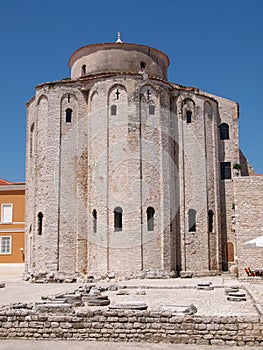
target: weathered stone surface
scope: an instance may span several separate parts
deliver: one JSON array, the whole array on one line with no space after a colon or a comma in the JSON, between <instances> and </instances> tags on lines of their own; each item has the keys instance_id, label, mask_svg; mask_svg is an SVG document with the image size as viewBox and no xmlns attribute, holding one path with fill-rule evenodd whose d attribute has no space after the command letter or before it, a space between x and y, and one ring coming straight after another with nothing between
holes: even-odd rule
<instances>
[{"instance_id":1,"label":"weathered stone surface","mask_svg":"<svg viewBox=\"0 0 263 350\"><path fill-rule=\"evenodd\" d=\"M103 296L99 295L101 296L91 296L87 298L84 299L85 303L89 306L106 306L110 304L110 300L109 300L108 296Z\"/></svg>"},{"instance_id":2,"label":"weathered stone surface","mask_svg":"<svg viewBox=\"0 0 263 350\"><path fill-rule=\"evenodd\" d=\"M142 288L138 288L136 291L136 295L146 295L146 290Z\"/></svg>"},{"instance_id":3,"label":"weathered stone surface","mask_svg":"<svg viewBox=\"0 0 263 350\"><path fill-rule=\"evenodd\" d=\"M171 312L172 314L183 315L192 315L196 313L197 312L197 308L192 304L190 305L166 305L162 306L162 310Z\"/></svg>"},{"instance_id":4,"label":"weathered stone surface","mask_svg":"<svg viewBox=\"0 0 263 350\"><path fill-rule=\"evenodd\" d=\"M46 312L55 313L60 313L62 314L72 312L72 308L71 304L63 303L44 303L42 304L37 304L35 305L35 309L40 312Z\"/></svg>"},{"instance_id":5,"label":"weathered stone surface","mask_svg":"<svg viewBox=\"0 0 263 350\"><path fill-rule=\"evenodd\" d=\"M116 285L110 285L108 288L109 291L118 291L119 287Z\"/></svg>"},{"instance_id":6,"label":"weathered stone surface","mask_svg":"<svg viewBox=\"0 0 263 350\"><path fill-rule=\"evenodd\" d=\"M129 292L128 291L124 289L119 289L121 290L118 290L116 294L119 295L129 295Z\"/></svg>"}]
</instances>

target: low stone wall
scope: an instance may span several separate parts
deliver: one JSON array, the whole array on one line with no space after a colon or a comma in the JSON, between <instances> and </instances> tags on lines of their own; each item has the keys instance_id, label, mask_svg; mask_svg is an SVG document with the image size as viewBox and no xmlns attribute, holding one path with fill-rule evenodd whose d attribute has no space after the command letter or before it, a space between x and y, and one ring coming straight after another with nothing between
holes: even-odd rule
<instances>
[{"instance_id":1,"label":"low stone wall","mask_svg":"<svg viewBox=\"0 0 263 350\"><path fill-rule=\"evenodd\" d=\"M0 339L18 338L29 339L66 339L118 341L165 342L190 344L233 345L263 345L263 317L239 317L235 316L227 317L175 316L168 312L134 311L116 311L98 310L72 311L67 314L40 313L33 309L21 309L17 310L11 309L0 310Z\"/></svg>"}]
</instances>

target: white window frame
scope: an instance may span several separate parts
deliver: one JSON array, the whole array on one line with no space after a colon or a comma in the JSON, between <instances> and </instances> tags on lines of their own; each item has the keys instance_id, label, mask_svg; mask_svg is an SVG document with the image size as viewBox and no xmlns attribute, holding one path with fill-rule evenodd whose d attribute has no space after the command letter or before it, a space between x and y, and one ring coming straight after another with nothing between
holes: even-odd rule
<instances>
[{"instance_id":1,"label":"white window frame","mask_svg":"<svg viewBox=\"0 0 263 350\"><path fill-rule=\"evenodd\" d=\"M12 236L0 236L0 255L11 255L12 253ZM2 242L3 238L9 238L10 242L10 248L8 252L2 252Z\"/></svg>"},{"instance_id":2,"label":"white window frame","mask_svg":"<svg viewBox=\"0 0 263 350\"><path fill-rule=\"evenodd\" d=\"M13 221L13 204L11 203L2 203L1 212L1 223L4 224L11 224ZM4 207L7 206L11 206L11 221L4 221Z\"/></svg>"}]
</instances>

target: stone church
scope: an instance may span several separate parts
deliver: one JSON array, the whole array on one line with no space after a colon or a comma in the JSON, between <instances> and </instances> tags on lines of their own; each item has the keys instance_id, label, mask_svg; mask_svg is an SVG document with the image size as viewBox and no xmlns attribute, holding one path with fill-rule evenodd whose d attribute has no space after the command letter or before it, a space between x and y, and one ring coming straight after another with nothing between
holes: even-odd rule
<instances>
[{"instance_id":1,"label":"stone church","mask_svg":"<svg viewBox=\"0 0 263 350\"><path fill-rule=\"evenodd\" d=\"M258 200L263 197L263 184L262 177L257 176L239 149L238 132L239 107L236 102L197 89L168 82L167 71L169 60L166 54L154 48L143 45L122 43L120 35L115 43L94 44L82 47L73 53L69 60L71 78L37 85L35 95L27 104L26 193L26 271L33 274L50 273L63 276L113 272L120 275L125 273L138 274L150 272L167 276L172 272L178 276L189 273L196 275L214 275L240 264L238 253L242 251L245 242L258 236L249 225L245 225L248 232L244 238L243 221L237 221L244 214L249 222L246 206L237 204L235 195L238 185L240 201L244 200L244 192L251 193L247 178L259 193ZM243 254L242 270L248 256L249 248ZM238 214L239 206L245 213ZM238 239L238 227L241 232Z\"/></svg>"}]
</instances>

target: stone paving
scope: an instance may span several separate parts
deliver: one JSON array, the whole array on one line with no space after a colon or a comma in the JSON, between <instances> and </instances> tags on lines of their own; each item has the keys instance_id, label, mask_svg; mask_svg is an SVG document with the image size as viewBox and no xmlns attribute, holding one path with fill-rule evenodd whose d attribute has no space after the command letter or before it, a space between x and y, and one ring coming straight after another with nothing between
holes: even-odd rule
<instances>
[{"instance_id":1,"label":"stone paving","mask_svg":"<svg viewBox=\"0 0 263 350\"><path fill-rule=\"evenodd\" d=\"M47 350L51 349L60 350L201 350L231 350L235 349L240 350L248 350L263 349L262 347L254 347L245 346L247 347L225 346L216 346L196 345L174 344L170 344L162 343L158 344L152 343L135 343L113 342L104 342L82 341L42 341L20 340L5 340L0 342L0 350L12 350L16 349L23 350Z\"/></svg>"},{"instance_id":2,"label":"stone paving","mask_svg":"<svg viewBox=\"0 0 263 350\"><path fill-rule=\"evenodd\" d=\"M138 279L118 281L111 280L110 282L97 282L97 285L106 287L115 283L120 287L124 287L128 294L126 295L117 295L117 293L108 291L106 293L111 301L111 304L120 303L127 301L139 301L146 302L150 310L159 310L164 305L183 305L194 304L198 309L197 315L206 316L204 315L214 316L247 315L258 316L260 311L263 311L263 283L247 283L241 282L230 276L221 276L200 278L182 279ZM0 276L0 282L5 282L6 286L0 290L0 305L7 305L11 303L24 302L28 303L40 301L41 296L45 296L68 291L71 292L77 289L82 283L56 284L34 284L23 281L19 276ZM234 286L239 286L241 291L245 292L247 296L247 301L241 302L231 302L227 300L224 290L225 287ZM201 282L212 282L214 290L198 290L194 287ZM146 295L137 295L137 290L145 290Z\"/></svg>"}]
</instances>

